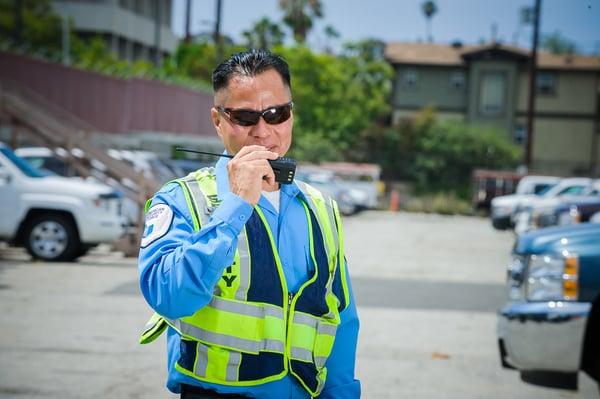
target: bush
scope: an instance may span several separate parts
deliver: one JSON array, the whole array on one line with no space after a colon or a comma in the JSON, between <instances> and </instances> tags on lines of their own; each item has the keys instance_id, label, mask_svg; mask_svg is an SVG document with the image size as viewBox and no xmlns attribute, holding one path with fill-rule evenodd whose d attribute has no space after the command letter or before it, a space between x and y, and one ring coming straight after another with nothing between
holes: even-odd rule
<instances>
[{"instance_id":1,"label":"bush","mask_svg":"<svg viewBox=\"0 0 600 399\"><path fill-rule=\"evenodd\" d=\"M411 198L406 204L404 208L410 212L439 213L437 214L452 215L456 214L467 215L473 215L473 209L470 203L464 200L457 198L454 193L437 193L437 194Z\"/></svg>"},{"instance_id":2,"label":"bush","mask_svg":"<svg viewBox=\"0 0 600 399\"><path fill-rule=\"evenodd\" d=\"M477 168L498 169L506 169L515 167L521 158L521 150L517 145L513 144L503 131L489 127L469 125L460 121L438 121L432 108L426 108L412 120L404 120L396 128L378 128L362 134L361 139L365 149L362 160L381 163L385 179L408 180L413 183L417 194L444 192L452 192L464 199L468 198L470 193L470 181L473 170Z\"/></svg>"}]
</instances>

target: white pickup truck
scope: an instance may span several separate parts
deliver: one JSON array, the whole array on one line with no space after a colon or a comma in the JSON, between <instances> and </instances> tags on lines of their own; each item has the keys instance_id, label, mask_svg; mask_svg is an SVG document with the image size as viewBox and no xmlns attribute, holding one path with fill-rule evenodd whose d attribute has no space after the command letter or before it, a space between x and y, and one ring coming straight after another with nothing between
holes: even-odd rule
<instances>
[{"instance_id":1,"label":"white pickup truck","mask_svg":"<svg viewBox=\"0 0 600 399\"><path fill-rule=\"evenodd\" d=\"M16 246L24 246L34 258L50 261L71 261L84 254L92 247L100 243L113 241L123 234L125 221L121 214L121 205L122 195L107 185L57 176L51 176L44 174L16 155L9 147L0 142L0 221L0 240L4 240Z\"/></svg>"},{"instance_id":2,"label":"white pickup truck","mask_svg":"<svg viewBox=\"0 0 600 399\"><path fill-rule=\"evenodd\" d=\"M551 186L555 186L561 179L553 176L525 176L519 182L515 194L496 197L491 200L491 219L493 227L500 230L505 230L514 226L514 221L515 213L522 202L529 200L538 196Z\"/></svg>"}]
</instances>

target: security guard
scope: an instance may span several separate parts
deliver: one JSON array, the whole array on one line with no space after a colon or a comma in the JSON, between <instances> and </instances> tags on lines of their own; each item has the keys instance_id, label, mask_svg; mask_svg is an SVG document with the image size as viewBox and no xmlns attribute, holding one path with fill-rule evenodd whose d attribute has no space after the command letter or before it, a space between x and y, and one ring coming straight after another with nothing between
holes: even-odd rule
<instances>
[{"instance_id":1,"label":"security guard","mask_svg":"<svg viewBox=\"0 0 600 399\"><path fill-rule=\"evenodd\" d=\"M141 343L151 342L166 329L168 348L168 389L186 398L360 398L360 382L354 378L355 353L359 324L346 265L340 216L335 201L303 182L278 185L268 161L284 155L290 147L293 121L290 75L287 64L282 58L267 51L253 49L231 56L213 71L214 106L211 110L211 118L228 154L234 155L233 159L221 158L214 168L202 169L165 185L148 203L139 259L140 285L145 299L155 311L141 337Z\"/></svg>"}]
</instances>

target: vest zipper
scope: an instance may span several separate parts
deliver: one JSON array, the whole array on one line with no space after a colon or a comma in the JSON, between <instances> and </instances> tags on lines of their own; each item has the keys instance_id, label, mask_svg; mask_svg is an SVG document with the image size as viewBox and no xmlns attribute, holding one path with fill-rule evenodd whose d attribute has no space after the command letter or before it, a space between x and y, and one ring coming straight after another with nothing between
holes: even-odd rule
<instances>
[{"instance_id":1,"label":"vest zipper","mask_svg":"<svg viewBox=\"0 0 600 399\"><path fill-rule=\"evenodd\" d=\"M294 297L294 293L289 292L288 295L288 308L289 310L289 306L290 308Z\"/></svg>"}]
</instances>

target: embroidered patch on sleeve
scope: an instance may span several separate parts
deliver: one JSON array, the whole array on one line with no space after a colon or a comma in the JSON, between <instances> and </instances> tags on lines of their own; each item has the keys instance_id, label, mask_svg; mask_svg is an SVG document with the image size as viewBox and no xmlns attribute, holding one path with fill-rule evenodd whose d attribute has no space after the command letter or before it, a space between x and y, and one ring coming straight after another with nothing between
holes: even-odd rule
<instances>
[{"instance_id":1,"label":"embroidered patch on sleeve","mask_svg":"<svg viewBox=\"0 0 600 399\"><path fill-rule=\"evenodd\" d=\"M173 217L173 212L169 206L165 204L158 204L151 207L146 214L144 232L142 236L141 243L142 248L146 247L153 242L162 237L169 231Z\"/></svg>"}]
</instances>

